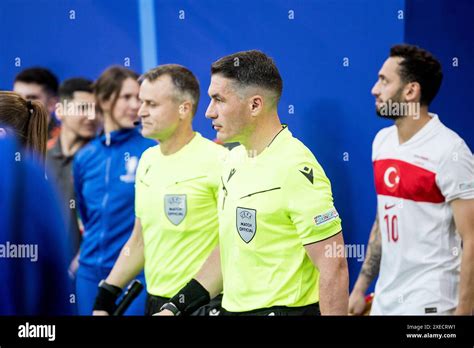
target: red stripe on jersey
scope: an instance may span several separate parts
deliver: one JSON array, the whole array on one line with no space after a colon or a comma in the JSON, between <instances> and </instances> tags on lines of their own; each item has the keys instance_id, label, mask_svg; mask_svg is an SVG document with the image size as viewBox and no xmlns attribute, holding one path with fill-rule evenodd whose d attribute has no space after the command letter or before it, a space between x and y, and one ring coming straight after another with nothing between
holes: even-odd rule
<instances>
[{"instance_id":1,"label":"red stripe on jersey","mask_svg":"<svg viewBox=\"0 0 474 348\"><path fill-rule=\"evenodd\" d=\"M377 160L373 162L375 182L376 190L377 194L390 196L420 202L441 203L445 201L444 197L436 184L436 174L432 172L404 161L393 159L385 159L381 160Z\"/></svg>"}]
</instances>

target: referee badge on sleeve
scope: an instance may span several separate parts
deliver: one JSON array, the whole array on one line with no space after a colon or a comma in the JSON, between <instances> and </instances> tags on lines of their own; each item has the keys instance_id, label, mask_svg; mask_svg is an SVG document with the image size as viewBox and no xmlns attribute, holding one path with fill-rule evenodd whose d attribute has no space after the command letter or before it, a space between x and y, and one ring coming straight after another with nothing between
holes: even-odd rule
<instances>
[{"instance_id":1,"label":"referee badge on sleeve","mask_svg":"<svg viewBox=\"0 0 474 348\"><path fill-rule=\"evenodd\" d=\"M314 217L314 221L317 227L318 226L323 225L337 218L339 215L335 208L333 208L327 212L323 214L317 215L318 216Z\"/></svg>"},{"instance_id":2,"label":"referee badge on sleeve","mask_svg":"<svg viewBox=\"0 0 474 348\"><path fill-rule=\"evenodd\" d=\"M186 195L182 194L180 195L168 194L164 197L165 203L165 212L167 217L173 225L178 225L182 222L185 217L187 212Z\"/></svg>"},{"instance_id":3,"label":"referee badge on sleeve","mask_svg":"<svg viewBox=\"0 0 474 348\"><path fill-rule=\"evenodd\" d=\"M237 231L242 239L245 243L249 243L254 237L256 233L257 228L256 221L256 210L252 209L237 207L236 212L236 225Z\"/></svg>"}]
</instances>

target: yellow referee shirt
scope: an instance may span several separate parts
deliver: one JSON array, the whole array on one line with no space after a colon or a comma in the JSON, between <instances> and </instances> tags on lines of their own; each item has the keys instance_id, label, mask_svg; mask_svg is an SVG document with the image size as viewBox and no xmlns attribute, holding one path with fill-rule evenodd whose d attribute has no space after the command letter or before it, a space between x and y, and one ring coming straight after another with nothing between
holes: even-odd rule
<instances>
[{"instance_id":1,"label":"yellow referee shirt","mask_svg":"<svg viewBox=\"0 0 474 348\"><path fill-rule=\"evenodd\" d=\"M135 209L136 215L141 221L144 243L145 265L145 274L148 294L165 297L172 297L193 278L218 242L217 197L223 160L228 152L225 148L202 137L199 133L195 133L194 138L185 146L175 154L164 156L158 145L145 151L140 159L137 171L136 184Z\"/></svg>"},{"instance_id":2,"label":"yellow referee shirt","mask_svg":"<svg viewBox=\"0 0 474 348\"><path fill-rule=\"evenodd\" d=\"M219 198L219 233L224 289L223 306L227 311L241 312L274 306L285 306L292 307L309 305L319 301L319 274L306 252L304 245L327 239L341 231L341 221L334 207L330 183L323 170L311 152L285 127L264 151L255 157L250 156L242 145L230 151L224 167Z\"/></svg>"}]
</instances>

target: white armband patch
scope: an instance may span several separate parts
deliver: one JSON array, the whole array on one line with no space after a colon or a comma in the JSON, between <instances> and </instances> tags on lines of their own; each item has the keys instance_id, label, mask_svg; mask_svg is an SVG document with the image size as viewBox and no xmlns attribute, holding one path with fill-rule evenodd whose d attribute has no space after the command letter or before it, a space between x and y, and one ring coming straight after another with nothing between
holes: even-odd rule
<instances>
[{"instance_id":1,"label":"white armband patch","mask_svg":"<svg viewBox=\"0 0 474 348\"><path fill-rule=\"evenodd\" d=\"M325 213L318 215L315 218L314 216L314 221L317 227L318 226L319 226L329 222L337 218L339 215L335 208L332 208L332 209Z\"/></svg>"}]
</instances>

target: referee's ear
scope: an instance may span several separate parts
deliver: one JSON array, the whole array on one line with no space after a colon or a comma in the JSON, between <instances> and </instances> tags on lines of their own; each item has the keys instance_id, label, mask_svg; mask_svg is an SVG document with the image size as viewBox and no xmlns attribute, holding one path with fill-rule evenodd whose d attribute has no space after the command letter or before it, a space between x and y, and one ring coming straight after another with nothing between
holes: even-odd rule
<instances>
[{"instance_id":1,"label":"referee's ear","mask_svg":"<svg viewBox=\"0 0 474 348\"><path fill-rule=\"evenodd\" d=\"M190 116L192 116L191 113L192 115L193 104L189 101L185 101L179 105L179 117L180 119L184 119Z\"/></svg>"},{"instance_id":2,"label":"referee's ear","mask_svg":"<svg viewBox=\"0 0 474 348\"><path fill-rule=\"evenodd\" d=\"M255 95L250 98L250 102L249 104L250 108L250 112L252 116L256 116L262 112L263 110L264 104L264 100L263 96L259 95Z\"/></svg>"}]
</instances>

